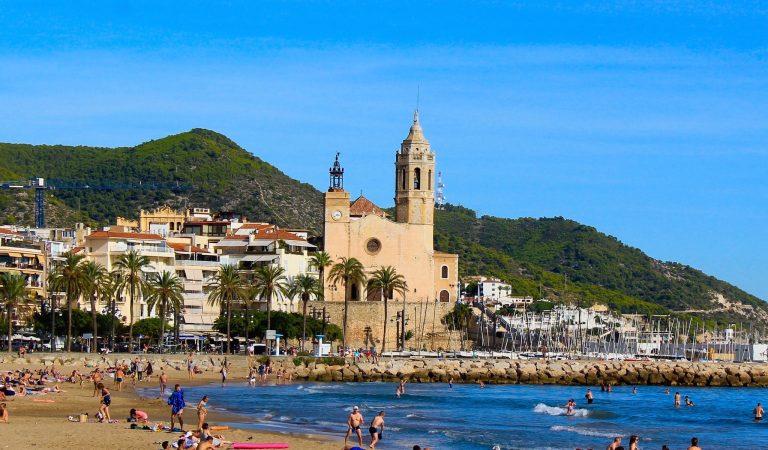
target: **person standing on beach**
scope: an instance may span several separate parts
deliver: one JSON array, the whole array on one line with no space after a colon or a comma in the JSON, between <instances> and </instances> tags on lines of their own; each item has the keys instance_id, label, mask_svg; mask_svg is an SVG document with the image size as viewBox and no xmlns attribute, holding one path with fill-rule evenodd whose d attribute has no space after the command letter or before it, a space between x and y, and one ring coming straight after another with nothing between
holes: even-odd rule
<instances>
[{"instance_id":1,"label":"person standing on beach","mask_svg":"<svg viewBox=\"0 0 768 450\"><path fill-rule=\"evenodd\" d=\"M192 380L193 379L194 371L193 354L191 351L187 359L188 380Z\"/></svg>"},{"instance_id":2,"label":"person standing on beach","mask_svg":"<svg viewBox=\"0 0 768 450\"><path fill-rule=\"evenodd\" d=\"M585 396L585 398L588 404L592 404L594 399L591 389L587 389Z\"/></svg>"},{"instance_id":3,"label":"person standing on beach","mask_svg":"<svg viewBox=\"0 0 768 450\"><path fill-rule=\"evenodd\" d=\"M620 437L615 437L612 443L607 446L606 450L616 450L621 446L622 438Z\"/></svg>"},{"instance_id":4,"label":"person standing on beach","mask_svg":"<svg viewBox=\"0 0 768 450\"><path fill-rule=\"evenodd\" d=\"M753 410L755 421L758 421L756 422L762 421L764 410L760 403L757 403L757 406Z\"/></svg>"},{"instance_id":5,"label":"person standing on beach","mask_svg":"<svg viewBox=\"0 0 768 450\"><path fill-rule=\"evenodd\" d=\"M122 386L125 375L123 368L123 366L118 364L117 368L115 372L115 383L117 387L118 392L122 391Z\"/></svg>"},{"instance_id":6,"label":"person standing on beach","mask_svg":"<svg viewBox=\"0 0 768 450\"><path fill-rule=\"evenodd\" d=\"M186 405L184 399L183 392L180 385L176 384L173 392L167 401L168 405L172 406L171 411L171 429L174 430L174 423L177 418L179 423L179 428L183 430L183 410Z\"/></svg>"},{"instance_id":7,"label":"person standing on beach","mask_svg":"<svg viewBox=\"0 0 768 450\"><path fill-rule=\"evenodd\" d=\"M159 377L160 397L164 396L166 391L167 383L167 378L168 380L167 374L163 371L161 371L161 373Z\"/></svg>"},{"instance_id":8,"label":"person standing on beach","mask_svg":"<svg viewBox=\"0 0 768 450\"><path fill-rule=\"evenodd\" d=\"M681 403L681 396L679 392L676 392L674 396L674 406L676 407L680 407Z\"/></svg>"},{"instance_id":9,"label":"person standing on beach","mask_svg":"<svg viewBox=\"0 0 768 450\"><path fill-rule=\"evenodd\" d=\"M374 417L369 428L369 432L371 435L372 440L369 448L374 449L377 442L382 438L384 429L384 420L385 412L381 410L378 415Z\"/></svg>"},{"instance_id":10,"label":"person standing on beach","mask_svg":"<svg viewBox=\"0 0 768 450\"><path fill-rule=\"evenodd\" d=\"M207 415L207 408L208 396L203 396L201 400L197 405L198 425L197 429L202 429Z\"/></svg>"},{"instance_id":11,"label":"person standing on beach","mask_svg":"<svg viewBox=\"0 0 768 450\"><path fill-rule=\"evenodd\" d=\"M93 372L91 376L92 379L94 384L94 388L93 397L97 397L96 396L99 391L99 384L101 383L103 379L103 375L101 373L99 368L97 367Z\"/></svg>"},{"instance_id":12,"label":"person standing on beach","mask_svg":"<svg viewBox=\"0 0 768 450\"><path fill-rule=\"evenodd\" d=\"M351 435L353 431L357 434L358 438L359 446L363 446L363 439L362 434L361 427L364 422L364 419L360 411L358 406L354 406L351 414L349 415L347 420L348 428L347 432L346 432L344 444L346 445L348 439Z\"/></svg>"},{"instance_id":13,"label":"person standing on beach","mask_svg":"<svg viewBox=\"0 0 768 450\"><path fill-rule=\"evenodd\" d=\"M688 448L688 450L701 450L701 449L698 445L698 438L694 437L691 440L691 444Z\"/></svg>"}]
</instances>

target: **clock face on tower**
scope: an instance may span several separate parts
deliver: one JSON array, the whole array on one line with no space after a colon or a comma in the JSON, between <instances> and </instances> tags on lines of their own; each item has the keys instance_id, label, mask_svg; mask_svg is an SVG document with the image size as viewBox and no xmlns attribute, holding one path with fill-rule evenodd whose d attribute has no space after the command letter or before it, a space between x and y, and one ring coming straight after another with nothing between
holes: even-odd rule
<instances>
[{"instance_id":1,"label":"clock face on tower","mask_svg":"<svg viewBox=\"0 0 768 450\"><path fill-rule=\"evenodd\" d=\"M332 216L333 220L340 220L342 217L342 212L338 210L334 210L332 213Z\"/></svg>"}]
</instances>

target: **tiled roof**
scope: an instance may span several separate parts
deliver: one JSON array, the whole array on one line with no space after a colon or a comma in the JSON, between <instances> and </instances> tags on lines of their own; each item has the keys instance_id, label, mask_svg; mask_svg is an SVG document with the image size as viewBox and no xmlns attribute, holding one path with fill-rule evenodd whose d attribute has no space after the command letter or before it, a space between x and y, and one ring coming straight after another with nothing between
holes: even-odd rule
<instances>
[{"instance_id":1,"label":"tiled roof","mask_svg":"<svg viewBox=\"0 0 768 450\"><path fill-rule=\"evenodd\" d=\"M245 223L239 228L242 229L259 229L273 227L275 226L267 223Z\"/></svg>"},{"instance_id":2,"label":"tiled roof","mask_svg":"<svg viewBox=\"0 0 768 450\"><path fill-rule=\"evenodd\" d=\"M86 239L120 238L134 239L153 240L164 240L164 238L159 235L155 234L143 233L121 232L103 231L96 231L87 236Z\"/></svg>"},{"instance_id":3,"label":"tiled roof","mask_svg":"<svg viewBox=\"0 0 768 450\"><path fill-rule=\"evenodd\" d=\"M386 217L386 213L384 211L362 195L361 195L350 205L350 215L353 216L378 215L376 216Z\"/></svg>"},{"instance_id":4,"label":"tiled roof","mask_svg":"<svg viewBox=\"0 0 768 450\"><path fill-rule=\"evenodd\" d=\"M75 247L68 253L75 254L76 254L84 250L84 247L80 246L76 247Z\"/></svg>"},{"instance_id":5,"label":"tiled roof","mask_svg":"<svg viewBox=\"0 0 768 450\"><path fill-rule=\"evenodd\" d=\"M307 240L299 236L288 231L282 230L273 225L271 228L266 228L257 230L251 235L258 239L286 240L298 240L303 241Z\"/></svg>"},{"instance_id":6,"label":"tiled roof","mask_svg":"<svg viewBox=\"0 0 768 450\"><path fill-rule=\"evenodd\" d=\"M180 243L174 243L168 242L168 246L172 248L176 251L184 252L199 253L209 253L208 251L202 248L196 246L192 246L188 247L186 244Z\"/></svg>"},{"instance_id":7,"label":"tiled roof","mask_svg":"<svg viewBox=\"0 0 768 450\"><path fill-rule=\"evenodd\" d=\"M0 234L5 234L10 235L21 236L22 234L20 233L7 228L0 228Z\"/></svg>"}]
</instances>

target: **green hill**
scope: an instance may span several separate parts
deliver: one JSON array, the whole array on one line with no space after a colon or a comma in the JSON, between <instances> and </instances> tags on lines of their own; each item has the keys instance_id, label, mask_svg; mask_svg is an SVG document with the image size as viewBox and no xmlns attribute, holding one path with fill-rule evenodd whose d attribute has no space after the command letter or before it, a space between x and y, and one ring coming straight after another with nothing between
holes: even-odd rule
<instances>
[{"instance_id":1,"label":"green hill","mask_svg":"<svg viewBox=\"0 0 768 450\"><path fill-rule=\"evenodd\" d=\"M208 206L215 210L235 210L248 217L287 226L305 226L319 232L322 202L320 193L310 185L293 180L276 168L247 152L225 136L208 130L194 129L190 131L126 148L107 148L13 144L0 144L0 173L6 178L14 176L18 179L42 177L52 180L79 181L96 184L103 181L114 182L131 182L146 181L175 182L190 189L133 190L123 189L106 190L62 189L53 191L51 195L95 224L102 225L113 223L116 216L136 217L140 208L148 208L165 204L179 208L196 205ZM49 213L51 225L63 225L60 215ZM31 223L32 216L28 214L21 223ZM6 203L10 195L6 192L4 196Z\"/></svg>"},{"instance_id":2,"label":"green hill","mask_svg":"<svg viewBox=\"0 0 768 450\"><path fill-rule=\"evenodd\" d=\"M451 205L436 213L435 244L441 250L459 253L461 275L485 274L498 277L511 283L518 295L543 296L563 302L587 304L601 302L621 311L647 313L687 312L726 323L733 321L760 321L768 324L768 304L736 287L684 265L656 260L591 227L564 218L506 219L485 216L478 218L473 210ZM203 129L194 130L126 148L107 148L0 144L0 179L21 179L43 177L53 180L81 181L95 186L103 182L161 181L181 188L165 187L159 190L103 189L56 189L47 193L47 213L50 225L65 226L79 220L96 226L110 224L118 216L135 218L140 210L166 204L178 208L194 205L240 212L253 220L268 221L284 226L308 228L318 234L322 231L322 194L309 184L298 182L245 150L223 135ZM33 194L26 190L17 192L0 191L0 223L32 224L33 218Z\"/></svg>"},{"instance_id":3,"label":"green hill","mask_svg":"<svg viewBox=\"0 0 768 450\"><path fill-rule=\"evenodd\" d=\"M655 260L638 249L624 245L617 239L599 232L594 228L561 217L536 219L528 218L508 219L486 216L477 218L473 210L449 205L436 214L436 244L441 250L460 253L461 274L490 274L510 282L520 294L539 296L539 292L571 302L582 301L588 304L599 300L624 311L650 312L668 310L704 315L722 321L755 320L768 321L768 303L734 286L686 265Z\"/></svg>"}]
</instances>

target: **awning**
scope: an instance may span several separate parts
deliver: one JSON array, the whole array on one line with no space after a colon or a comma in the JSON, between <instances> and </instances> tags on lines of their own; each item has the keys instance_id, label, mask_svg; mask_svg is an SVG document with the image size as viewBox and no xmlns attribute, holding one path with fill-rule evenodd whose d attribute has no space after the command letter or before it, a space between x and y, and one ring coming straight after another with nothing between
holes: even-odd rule
<instances>
[{"instance_id":1,"label":"awning","mask_svg":"<svg viewBox=\"0 0 768 450\"><path fill-rule=\"evenodd\" d=\"M247 242L243 240L244 241L236 240L223 240L213 244L217 247L243 247L247 245Z\"/></svg>"},{"instance_id":2,"label":"awning","mask_svg":"<svg viewBox=\"0 0 768 450\"><path fill-rule=\"evenodd\" d=\"M254 240L249 242L248 245L251 246L268 246L274 243L276 241L273 239L256 239Z\"/></svg>"},{"instance_id":3,"label":"awning","mask_svg":"<svg viewBox=\"0 0 768 450\"><path fill-rule=\"evenodd\" d=\"M44 262L45 259L43 255L36 255L37 260L41 263L45 263Z\"/></svg>"},{"instance_id":4,"label":"awning","mask_svg":"<svg viewBox=\"0 0 768 450\"><path fill-rule=\"evenodd\" d=\"M22 256L22 254L13 252L9 252L8 254L10 257L21 258Z\"/></svg>"},{"instance_id":5,"label":"awning","mask_svg":"<svg viewBox=\"0 0 768 450\"><path fill-rule=\"evenodd\" d=\"M195 324L212 325L215 319L216 318L211 316L200 314L183 314L184 322L186 324Z\"/></svg>"},{"instance_id":6,"label":"awning","mask_svg":"<svg viewBox=\"0 0 768 450\"><path fill-rule=\"evenodd\" d=\"M240 261L245 262L265 262L272 261L278 258L278 256L276 255L246 255L245 257L240 260Z\"/></svg>"},{"instance_id":7,"label":"awning","mask_svg":"<svg viewBox=\"0 0 768 450\"><path fill-rule=\"evenodd\" d=\"M184 270L186 278L189 280L194 281L203 281L203 274L201 269L197 269L185 268Z\"/></svg>"},{"instance_id":8,"label":"awning","mask_svg":"<svg viewBox=\"0 0 768 450\"><path fill-rule=\"evenodd\" d=\"M297 240L286 240L285 243L292 246L303 247L311 248L315 248L315 246L305 241Z\"/></svg>"}]
</instances>

